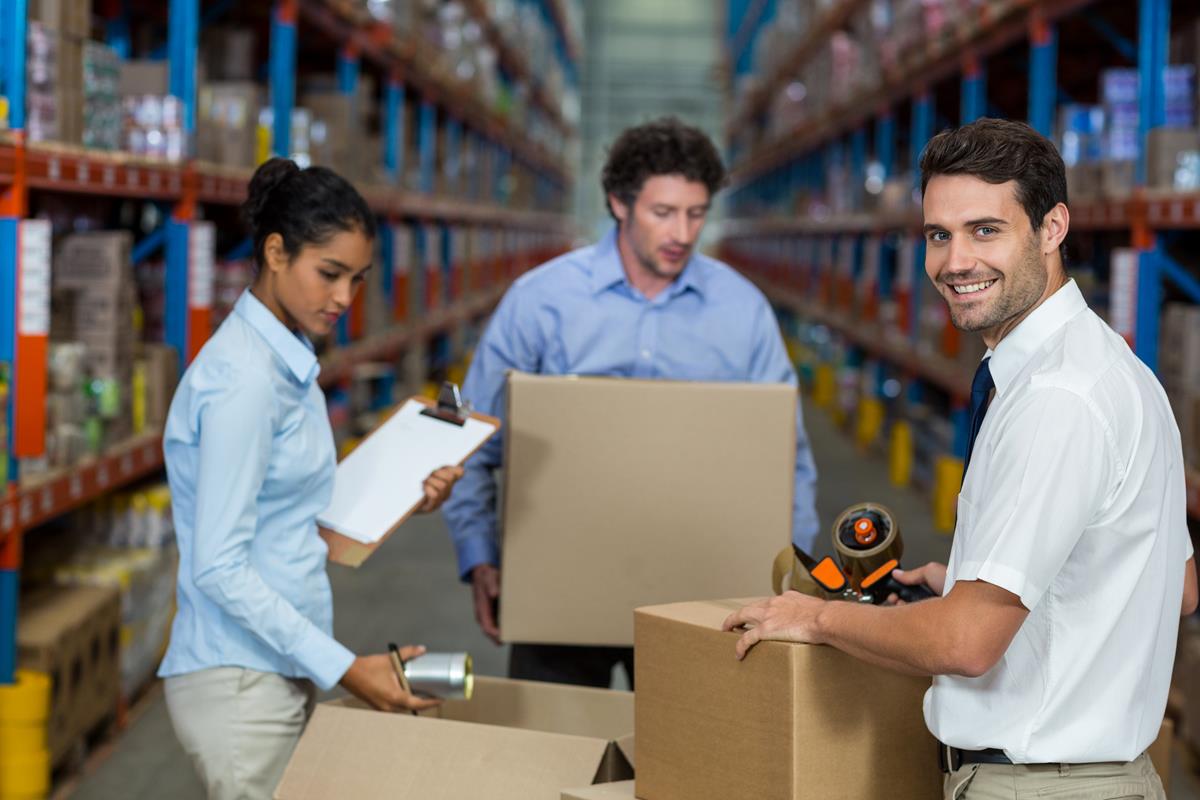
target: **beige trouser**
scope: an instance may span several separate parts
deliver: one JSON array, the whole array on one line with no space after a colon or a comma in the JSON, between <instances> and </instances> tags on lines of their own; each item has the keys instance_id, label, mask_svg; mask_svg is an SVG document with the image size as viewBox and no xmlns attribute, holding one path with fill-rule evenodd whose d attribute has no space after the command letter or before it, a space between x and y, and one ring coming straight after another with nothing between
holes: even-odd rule
<instances>
[{"instance_id":1,"label":"beige trouser","mask_svg":"<svg viewBox=\"0 0 1200 800\"><path fill-rule=\"evenodd\" d=\"M312 682L238 667L220 667L168 678L164 682L166 705L176 734L206 789L209 800L270 800L315 703L316 691Z\"/></svg>"},{"instance_id":2,"label":"beige trouser","mask_svg":"<svg viewBox=\"0 0 1200 800\"><path fill-rule=\"evenodd\" d=\"M1062 800L1166 800L1166 795L1159 777L1148 756L1144 754L1132 762L1060 765L966 765L945 777L944 800L1025 800L1029 798L1058 798Z\"/></svg>"}]
</instances>

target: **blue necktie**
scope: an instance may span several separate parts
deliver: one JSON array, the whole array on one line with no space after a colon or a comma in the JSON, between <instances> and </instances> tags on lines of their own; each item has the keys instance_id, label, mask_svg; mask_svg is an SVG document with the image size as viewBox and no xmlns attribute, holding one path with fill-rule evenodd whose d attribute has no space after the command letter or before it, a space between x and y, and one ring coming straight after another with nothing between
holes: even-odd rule
<instances>
[{"instance_id":1,"label":"blue necktie","mask_svg":"<svg viewBox=\"0 0 1200 800\"><path fill-rule=\"evenodd\" d=\"M990 358L984 358L978 367L972 383L969 414L970 420L970 429L964 465L964 480L970 461L973 449L987 411L991 391L995 385L990 370L989 364Z\"/></svg>"}]
</instances>

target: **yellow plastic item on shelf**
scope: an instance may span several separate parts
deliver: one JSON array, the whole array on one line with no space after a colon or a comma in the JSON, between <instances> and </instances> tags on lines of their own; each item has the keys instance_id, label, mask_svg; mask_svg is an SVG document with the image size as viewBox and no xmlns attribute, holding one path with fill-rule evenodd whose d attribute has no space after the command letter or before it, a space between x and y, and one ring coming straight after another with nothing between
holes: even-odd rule
<instances>
[{"instance_id":1,"label":"yellow plastic item on shelf","mask_svg":"<svg viewBox=\"0 0 1200 800\"><path fill-rule=\"evenodd\" d=\"M447 371L447 380L461 387L465 379L467 369L463 364L458 364L450 367Z\"/></svg>"},{"instance_id":2,"label":"yellow plastic item on shelf","mask_svg":"<svg viewBox=\"0 0 1200 800\"><path fill-rule=\"evenodd\" d=\"M813 401L814 405L819 408L830 408L834 405L837 394L837 388L835 372L833 366L828 364L821 364L816 368L814 376Z\"/></svg>"},{"instance_id":3,"label":"yellow plastic item on shelf","mask_svg":"<svg viewBox=\"0 0 1200 800\"><path fill-rule=\"evenodd\" d=\"M0 764L0 798L19 797L42 797L49 791L51 766L50 753L44 749L28 753L4 754Z\"/></svg>"},{"instance_id":4,"label":"yellow plastic item on shelf","mask_svg":"<svg viewBox=\"0 0 1200 800\"><path fill-rule=\"evenodd\" d=\"M426 382L423 386L421 393L422 396L436 402L441 386L441 384L433 382Z\"/></svg>"},{"instance_id":5,"label":"yellow plastic item on shelf","mask_svg":"<svg viewBox=\"0 0 1200 800\"><path fill-rule=\"evenodd\" d=\"M36 752L46 750L48 737L47 730L47 724L45 720L37 723L22 724L0 723L0 764L4 761L6 755L12 754Z\"/></svg>"},{"instance_id":6,"label":"yellow plastic item on shelf","mask_svg":"<svg viewBox=\"0 0 1200 800\"><path fill-rule=\"evenodd\" d=\"M859 401L857 413L856 442L860 448L866 449L876 442L882 433L885 414L884 404L880 399L872 397L866 397Z\"/></svg>"},{"instance_id":7,"label":"yellow plastic item on shelf","mask_svg":"<svg viewBox=\"0 0 1200 800\"><path fill-rule=\"evenodd\" d=\"M146 429L146 361L139 360L134 363L131 382L131 413L133 430L134 434L142 434Z\"/></svg>"},{"instance_id":8,"label":"yellow plastic item on shelf","mask_svg":"<svg viewBox=\"0 0 1200 800\"><path fill-rule=\"evenodd\" d=\"M50 677L44 673L29 670L17 669L15 675L16 683L9 685L0 685L0 726L17 725L44 724L49 715L50 702L52 683Z\"/></svg>"},{"instance_id":9,"label":"yellow plastic item on shelf","mask_svg":"<svg viewBox=\"0 0 1200 800\"><path fill-rule=\"evenodd\" d=\"M963 461L955 456L940 456L935 464L933 496L933 518L935 529L942 533L953 533L955 527L957 514L957 499L963 478Z\"/></svg>"},{"instance_id":10,"label":"yellow plastic item on shelf","mask_svg":"<svg viewBox=\"0 0 1200 800\"><path fill-rule=\"evenodd\" d=\"M889 477L894 486L906 487L910 484L913 462L913 440L911 427L907 421L899 420L892 425L890 436L889 465Z\"/></svg>"}]
</instances>

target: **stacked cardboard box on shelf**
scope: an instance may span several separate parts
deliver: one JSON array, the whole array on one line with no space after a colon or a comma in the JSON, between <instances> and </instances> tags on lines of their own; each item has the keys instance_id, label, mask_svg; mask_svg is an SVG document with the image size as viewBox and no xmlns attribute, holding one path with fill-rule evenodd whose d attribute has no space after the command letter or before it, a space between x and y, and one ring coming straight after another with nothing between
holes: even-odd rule
<instances>
[{"instance_id":1,"label":"stacked cardboard box on shelf","mask_svg":"<svg viewBox=\"0 0 1200 800\"><path fill-rule=\"evenodd\" d=\"M121 618L119 593L112 588L80 586L47 589L22 597L17 625L17 658L20 667L49 675L52 682L51 712L48 722L48 747L53 763L62 763L77 743L115 713L119 695L119 677L118 654Z\"/></svg>"},{"instance_id":2,"label":"stacked cardboard box on shelf","mask_svg":"<svg viewBox=\"0 0 1200 800\"><path fill-rule=\"evenodd\" d=\"M85 346L87 367L92 379L111 382L116 396L102 400L102 415L106 418L104 436L106 444L126 438L132 433L130 388L137 335L135 328L136 290L131 262L132 235L125 231L95 231L68 235L62 239L55 255L52 274L56 299L52 327L52 340L81 342Z\"/></svg>"},{"instance_id":3,"label":"stacked cardboard box on shelf","mask_svg":"<svg viewBox=\"0 0 1200 800\"><path fill-rule=\"evenodd\" d=\"M168 69L165 61L126 61L121 65L119 86L122 100L123 137L122 148L138 156L179 162L189 154L189 144L183 128L182 102L169 94Z\"/></svg>"},{"instance_id":4,"label":"stacked cardboard box on shelf","mask_svg":"<svg viewBox=\"0 0 1200 800\"><path fill-rule=\"evenodd\" d=\"M90 4L60 0L32 0L28 6L28 53L27 74L30 82L27 96L29 111L27 127L31 141L55 141L79 145L83 135L84 109L83 79L84 75L84 45L90 34Z\"/></svg>"},{"instance_id":5,"label":"stacked cardboard box on shelf","mask_svg":"<svg viewBox=\"0 0 1200 800\"><path fill-rule=\"evenodd\" d=\"M240 168L253 168L258 160L259 117L263 101L263 89L253 81L210 81L201 86L198 95L197 133L196 158L216 164Z\"/></svg>"}]
</instances>

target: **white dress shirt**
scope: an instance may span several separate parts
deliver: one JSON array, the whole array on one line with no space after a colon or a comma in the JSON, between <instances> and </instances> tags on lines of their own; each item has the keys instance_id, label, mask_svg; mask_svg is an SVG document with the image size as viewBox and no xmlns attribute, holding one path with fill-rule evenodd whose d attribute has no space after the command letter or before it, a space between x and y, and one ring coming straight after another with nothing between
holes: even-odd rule
<instances>
[{"instance_id":1,"label":"white dress shirt","mask_svg":"<svg viewBox=\"0 0 1200 800\"><path fill-rule=\"evenodd\" d=\"M1180 437L1167 399L1155 376L1087 305L1073 280L1053 295L1005 337L989 355L996 390L980 431L958 503L958 518L945 587L947 594L957 581L982 580L1016 594L1030 612L1001 660L981 678L936 676L923 704L928 727L941 742L963 749L1001 748L1016 763L1131 761L1156 739L1165 708L1181 609L1185 561L1192 553L1186 522L1185 482Z\"/></svg>"}]
</instances>

